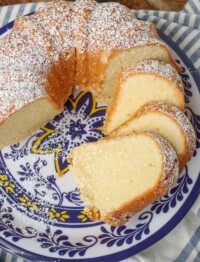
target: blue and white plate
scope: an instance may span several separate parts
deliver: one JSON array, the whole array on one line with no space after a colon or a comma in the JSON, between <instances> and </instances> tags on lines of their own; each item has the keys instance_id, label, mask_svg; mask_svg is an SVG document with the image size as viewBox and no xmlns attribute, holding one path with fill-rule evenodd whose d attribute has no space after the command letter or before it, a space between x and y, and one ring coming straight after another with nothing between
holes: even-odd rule
<instances>
[{"instance_id":1,"label":"blue and white plate","mask_svg":"<svg viewBox=\"0 0 200 262\"><path fill-rule=\"evenodd\" d=\"M197 137L197 146L193 157L185 168L176 184L169 193L136 215L124 226L118 228L99 222L91 222L82 212L84 204L79 197L79 190L76 186L74 178L68 170L67 155L72 148L85 142L95 141L103 136L102 130L106 107L96 103L90 92L74 93L66 103L64 112L46 125L45 127L38 130L27 139L15 145L6 148L0 151L0 245L7 250L21 257L36 261L119 261L140 252L156 242L163 237L177 225L189 210L200 192L200 178L199 174L200 168L199 156L200 152L200 91L197 85L200 81L200 77L190 61L179 48L174 45L167 36L160 35L171 47L174 56L183 69L181 75L185 88L185 97L186 107L185 112L190 119L196 131ZM12 28L13 22L0 29L1 36L6 33ZM63 177L55 178L56 173L63 173Z\"/></svg>"}]
</instances>

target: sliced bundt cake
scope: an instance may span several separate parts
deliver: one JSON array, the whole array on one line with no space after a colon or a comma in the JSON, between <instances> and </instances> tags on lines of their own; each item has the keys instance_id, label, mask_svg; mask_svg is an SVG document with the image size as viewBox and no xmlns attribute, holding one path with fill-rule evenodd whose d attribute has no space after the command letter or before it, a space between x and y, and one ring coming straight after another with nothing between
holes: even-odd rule
<instances>
[{"instance_id":1,"label":"sliced bundt cake","mask_svg":"<svg viewBox=\"0 0 200 262\"><path fill-rule=\"evenodd\" d=\"M192 156L195 148L196 142L196 138L194 129L189 120L182 111L175 107L170 105L165 104L162 102L150 102L142 107L136 114L134 117L127 121L112 132L108 137L118 137L131 134L131 133L136 132L152 131L163 137L169 141L176 151L179 161L179 167L180 173L185 165L189 160Z\"/></svg>"},{"instance_id":2,"label":"sliced bundt cake","mask_svg":"<svg viewBox=\"0 0 200 262\"><path fill-rule=\"evenodd\" d=\"M104 128L104 132L106 135L108 134L131 117L138 111L140 107L147 103L151 101L162 101L168 104L171 104L177 107L183 111L184 107L184 96L183 85L180 77L175 69L170 65L163 62L159 62L154 60L145 60L139 62L128 68L122 71L119 75L118 81L115 88L111 102L107 109L107 113Z\"/></svg>"},{"instance_id":3,"label":"sliced bundt cake","mask_svg":"<svg viewBox=\"0 0 200 262\"><path fill-rule=\"evenodd\" d=\"M109 224L116 226L120 226L127 222L130 217L151 203L165 194L172 185L176 179L178 174L178 162L176 153L169 143L164 139L152 133L144 133L140 134L132 134L128 136L124 136L119 138L110 138L91 143L84 144L72 150L68 161L71 162L70 170L75 177L81 192L82 199L90 202L90 205L85 208L84 212L93 220L101 220Z\"/></svg>"}]
</instances>

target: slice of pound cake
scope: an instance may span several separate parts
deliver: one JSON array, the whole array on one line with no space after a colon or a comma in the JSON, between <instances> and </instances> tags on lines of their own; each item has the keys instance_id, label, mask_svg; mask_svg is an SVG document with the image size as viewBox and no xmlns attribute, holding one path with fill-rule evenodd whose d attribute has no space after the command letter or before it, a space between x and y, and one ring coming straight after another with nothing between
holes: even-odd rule
<instances>
[{"instance_id":1,"label":"slice of pound cake","mask_svg":"<svg viewBox=\"0 0 200 262\"><path fill-rule=\"evenodd\" d=\"M152 131L163 137L169 141L176 151L179 161L179 169L181 173L185 165L190 159L193 155L196 144L196 137L194 129L189 120L184 113L174 106L168 105L162 102L150 102L142 107L136 114L134 117L127 121L119 127L112 132L108 137L117 137L132 134L130 133L137 132Z\"/></svg>"},{"instance_id":2,"label":"slice of pound cake","mask_svg":"<svg viewBox=\"0 0 200 262\"><path fill-rule=\"evenodd\" d=\"M139 134L133 134L118 138L110 138L91 143L84 144L72 150L68 161L71 163L70 168L71 173L75 176L76 180L81 192L82 199L91 203L86 207L84 211L91 220L100 220L115 226L120 226L126 223L132 215L138 212L154 201L158 199L166 193L176 180L179 172L177 155L175 151L167 141L154 133L147 132Z\"/></svg>"},{"instance_id":3,"label":"slice of pound cake","mask_svg":"<svg viewBox=\"0 0 200 262\"><path fill-rule=\"evenodd\" d=\"M140 62L139 62L121 72L118 77L118 81L115 87L112 99L110 104L107 109L107 113L104 128L104 133L107 135L120 125L130 118L138 111L140 107L149 102L154 101L162 101L168 104L174 105L183 111L184 107L184 93L182 81L176 70L170 65L163 62L159 62L154 60L145 60Z\"/></svg>"}]
</instances>

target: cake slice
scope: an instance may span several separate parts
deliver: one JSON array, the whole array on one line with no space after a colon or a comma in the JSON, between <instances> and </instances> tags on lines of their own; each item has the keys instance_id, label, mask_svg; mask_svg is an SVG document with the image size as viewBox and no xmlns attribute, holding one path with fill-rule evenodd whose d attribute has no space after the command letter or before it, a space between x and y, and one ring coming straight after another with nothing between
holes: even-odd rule
<instances>
[{"instance_id":1,"label":"cake slice","mask_svg":"<svg viewBox=\"0 0 200 262\"><path fill-rule=\"evenodd\" d=\"M162 102L150 102L142 107L136 114L134 117L127 121L119 127L112 132L108 137L118 137L131 134L131 133L136 132L152 131L163 137L169 141L176 151L179 161L179 169L181 173L185 165L190 159L193 155L196 144L196 138L194 129L189 120L182 111L177 108L173 106L168 105Z\"/></svg>"},{"instance_id":2,"label":"cake slice","mask_svg":"<svg viewBox=\"0 0 200 262\"><path fill-rule=\"evenodd\" d=\"M101 220L109 224L116 226L120 226L127 222L132 215L138 212L145 207L165 194L175 181L179 172L178 167L178 162L176 153L169 143L164 139L153 133L149 133L133 134L118 138L110 138L91 143L84 144L72 150L68 159L71 164L69 169L75 177L81 192L82 199L91 202L83 211L93 220Z\"/></svg>"},{"instance_id":3,"label":"cake slice","mask_svg":"<svg viewBox=\"0 0 200 262\"><path fill-rule=\"evenodd\" d=\"M110 104L107 109L107 113L104 128L104 133L107 135L120 125L130 118L138 111L140 107L149 102L154 101L161 101L178 107L182 112L184 108L184 96L183 85L180 77L175 69L170 65L163 62L159 62L154 60L145 60L140 62L139 62L128 68L122 71L119 75L118 81L115 87L114 93Z\"/></svg>"}]
</instances>

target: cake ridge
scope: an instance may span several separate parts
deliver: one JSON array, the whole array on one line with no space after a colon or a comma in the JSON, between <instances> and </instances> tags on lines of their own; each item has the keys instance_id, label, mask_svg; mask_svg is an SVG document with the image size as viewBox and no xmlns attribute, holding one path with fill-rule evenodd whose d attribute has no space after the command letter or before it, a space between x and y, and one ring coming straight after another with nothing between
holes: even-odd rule
<instances>
[{"instance_id":1,"label":"cake ridge","mask_svg":"<svg viewBox=\"0 0 200 262\"><path fill-rule=\"evenodd\" d=\"M69 50L69 49L73 49L74 45L73 36L71 28L71 22L72 4L71 2L60 0L61 1L56 0L49 3L41 8L32 16L31 16L34 20L34 22L38 28L43 31L51 38L53 43L59 52L61 52L66 49Z\"/></svg>"},{"instance_id":2,"label":"cake ridge","mask_svg":"<svg viewBox=\"0 0 200 262\"><path fill-rule=\"evenodd\" d=\"M44 32L41 28L40 26L38 29L38 25L33 18L33 16L30 17L20 17L15 20L13 31L16 32L14 33L18 32L23 34L23 38L28 38L32 40L33 44L48 56L49 56L53 63L59 62L59 58L58 51L53 45L53 40L46 34Z\"/></svg>"},{"instance_id":3,"label":"cake ridge","mask_svg":"<svg viewBox=\"0 0 200 262\"><path fill-rule=\"evenodd\" d=\"M25 71L27 72L12 70L8 71L0 71L0 80L1 86L0 109L0 121L2 121L9 115L16 110L17 110L36 100L47 96L45 86L47 84L47 80L40 74L35 73L30 71Z\"/></svg>"},{"instance_id":4,"label":"cake ridge","mask_svg":"<svg viewBox=\"0 0 200 262\"><path fill-rule=\"evenodd\" d=\"M0 52L1 60L0 69L10 68L15 69L23 69L32 70L39 73L43 72L47 72L51 64L49 56L44 52L39 48L33 44L32 40L26 37L26 33L22 32L18 32L12 31L11 33L0 40Z\"/></svg>"},{"instance_id":5,"label":"cake ridge","mask_svg":"<svg viewBox=\"0 0 200 262\"><path fill-rule=\"evenodd\" d=\"M151 29L151 24L147 22L141 21L135 18L134 14L124 6L123 6L118 3L103 3L96 6L95 11L92 15L90 22L91 22L90 29L91 34L89 38L90 40L89 50L92 52L101 49L105 50L110 53L113 49L116 50L126 49L130 48L134 46L140 46L150 44L158 44L162 45L166 47L166 44L155 36L154 32ZM106 42L102 40L106 38Z\"/></svg>"}]
</instances>

